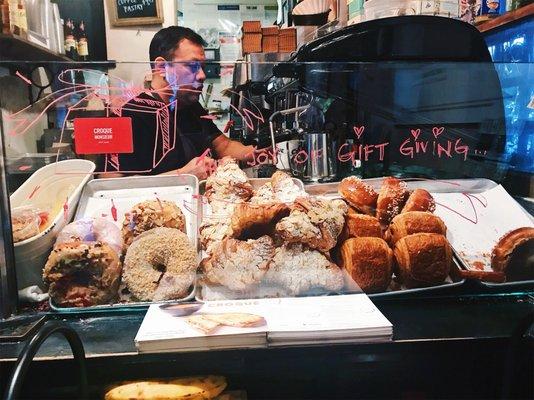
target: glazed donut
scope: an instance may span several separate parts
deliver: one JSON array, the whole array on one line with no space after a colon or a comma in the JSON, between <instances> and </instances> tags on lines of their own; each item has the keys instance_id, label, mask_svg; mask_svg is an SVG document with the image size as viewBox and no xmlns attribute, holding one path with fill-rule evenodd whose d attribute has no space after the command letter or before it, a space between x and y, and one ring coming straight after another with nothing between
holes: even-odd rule
<instances>
[{"instance_id":1,"label":"glazed donut","mask_svg":"<svg viewBox=\"0 0 534 400\"><path fill-rule=\"evenodd\" d=\"M43 280L49 288L49 294L56 304L62 307L80 307L91 306L110 303L117 297L121 273L121 264L117 252L108 245L101 242L90 243L78 241L58 244L54 247L43 270Z\"/></svg>"},{"instance_id":2,"label":"glazed donut","mask_svg":"<svg viewBox=\"0 0 534 400\"><path fill-rule=\"evenodd\" d=\"M174 228L186 233L185 225L186 221L184 215L179 207L173 201L157 200L148 200L135 205L129 213L125 215L122 227L122 232L125 249L131 244L135 237L148 230L159 227Z\"/></svg>"},{"instance_id":3,"label":"glazed donut","mask_svg":"<svg viewBox=\"0 0 534 400\"><path fill-rule=\"evenodd\" d=\"M160 227L145 232L137 237L128 248L124 262L123 281L133 296L142 301L157 301L177 299L185 296L193 282L197 266L197 256L195 248L190 242L186 234L176 229Z\"/></svg>"},{"instance_id":4,"label":"glazed donut","mask_svg":"<svg viewBox=\"0 0 534 400\"><path fill-rule=\"evenodd\" d=\"M122 243L122 236L118 227L110 221L104 218L85 218L73 222L64 227L58 236L55 243L57 245L63 243L76 241L87 242L100 242L108 244L112 248L119 254L121 253L123 244Z\"/></svg>"}]
</instances>

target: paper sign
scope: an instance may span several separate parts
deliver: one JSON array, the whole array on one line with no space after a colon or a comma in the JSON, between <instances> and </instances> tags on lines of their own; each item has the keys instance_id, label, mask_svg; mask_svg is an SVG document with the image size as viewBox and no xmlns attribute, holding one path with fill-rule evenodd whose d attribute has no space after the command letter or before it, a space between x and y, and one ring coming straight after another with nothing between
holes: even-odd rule
<instances>
[{"instance_id":1,"label":"paper sign","mask_svg":"<svg viewBox=\"0 0 534 400\"><path fill-rule=\"evenodd\" d=\"M127 117L112 117L108 118L74 118L74 132L75 152L78 154L103 154L126 153L133 153L133 142L131 118Z\"/></svg>"}]
</instances>

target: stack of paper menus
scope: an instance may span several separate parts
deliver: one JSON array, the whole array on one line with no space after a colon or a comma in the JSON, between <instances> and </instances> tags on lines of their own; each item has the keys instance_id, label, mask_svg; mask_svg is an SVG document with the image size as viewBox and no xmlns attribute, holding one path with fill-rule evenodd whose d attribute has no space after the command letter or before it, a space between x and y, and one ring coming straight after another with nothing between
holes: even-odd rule
<instances>
[{"instance_id":1,"label":"stack of paper menus","mask_svg":"<svg viewBox=\"0 0 534 400\"><path fill-rule=\"evenodd\" d=\"M169 305L151 305L135 338L135 344L140 352L191 351L214 349L247 348L310 344L369 342L379 342L391 340L392 334L392 325L374 305L365 294L335 296L218 301Z\"/></svg>"}]
</instances>

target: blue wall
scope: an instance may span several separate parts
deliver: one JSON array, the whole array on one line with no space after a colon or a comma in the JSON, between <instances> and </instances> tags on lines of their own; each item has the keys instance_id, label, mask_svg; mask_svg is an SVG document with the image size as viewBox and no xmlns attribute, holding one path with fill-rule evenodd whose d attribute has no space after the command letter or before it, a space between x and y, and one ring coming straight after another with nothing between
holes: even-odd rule
<instances>
[{"instance_id":1,"label":"blue wall","mask_svg":"<svg viewBox=\"0 0 534 400\"><path fill-rule=\"evenodd\" d=\"M504 101L507 133L506 156L512 168L530 173L534 172L534 18L528 18L487 33L485 39L500 79Z\"/></svg>"}]
</instances>

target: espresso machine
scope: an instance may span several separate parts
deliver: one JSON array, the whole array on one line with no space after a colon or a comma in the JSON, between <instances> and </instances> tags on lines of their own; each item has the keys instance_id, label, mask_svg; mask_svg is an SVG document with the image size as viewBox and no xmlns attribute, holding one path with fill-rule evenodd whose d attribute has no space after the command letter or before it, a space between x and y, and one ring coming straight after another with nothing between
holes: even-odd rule
<instances>
[{"instance_id":1,"label":"espresso machine","mask_svg":"<svg viewBox=\"0 0 534 400\"><path fill-rule=\"evenodd\" d=\"M504 111L500 84L483 37L474 26L454 19L428 16L403 16L369 21L341 29L304 45L286 62L278 63L263 84L263 97L272 112L269 125L272 145L279 147L290 137L294 141L284 168L306 181L321 182L339 179L349 175L368 177L391 175L410 177L448 178L472 176L497 178L506 172L501 161L505 140ZM422 133L429 142L456 143L458 139L472 150L466 157L445 158L440 163L433 154L421 154L413 158L400 156L399 149L412 131ZM367 143L388 143L382 158L366 159L355 151ZM358 154L351 162L341 162L338 154L342 145ZM439 138L432 136L432 130L437 127L441 130Z\"/></svg>"}]
</instances>

